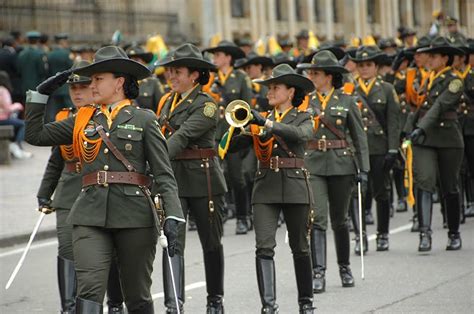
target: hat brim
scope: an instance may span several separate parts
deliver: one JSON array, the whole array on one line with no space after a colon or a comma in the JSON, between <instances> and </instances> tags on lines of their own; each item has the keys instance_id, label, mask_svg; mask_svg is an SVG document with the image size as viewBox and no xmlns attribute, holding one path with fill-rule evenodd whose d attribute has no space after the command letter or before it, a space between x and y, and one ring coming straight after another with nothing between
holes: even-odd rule
<instances>
[{"instance_id":1,"label":"hat brim","mask_svg":"<svg viewBox=\"0 0 474 314\"><path fill-rule=\"evenodd\" d=\"M416 50L417 54L419 52L426 53L430 53L434 54L437 53L449 55L460 55L465 54L462 50L452 46L438 46L434 47L427 47Z\"/></svg>"},{"instance_id":2,"label":"hat brim","mask_svg":"<svg viewBox=\"0 0 474 314\"><path fill-rule=\"evenodd\" d=\"M373 61L376 63L378 63L383 56L383 53L378 53L378 54L370 56L359 58L356 57L358 56L352 57L349 53L349 59L356 63L364 62L369 61Z\"/></svg>"},{"instance_id":3,"label":"hat brim","mask_svg":"<svg viewBox=\"0 0 474 314\"><path fill-rule=\"evenodd\" d=\"M171 67L180 67L195 68L213 70L216 68L214 64L211 63L201 59L195 58L187 57L185 58L181 58L173 60L167 59L169 60L163 60L155 63L155 66L160 67L158 66Z\"/></svg>"},{"instance_id":4,"label":"hat brim","mask_svg":"<svg viewBox=\"0 0 474 314\"><path fill-rule=\"evenodd\" d=\"M271 84L285 84L289 86L300 88L306 93L309 93L315 89L314 85L311 80L301 75L297 74L285 74L280 76L275 77L271 77L265 80L256 79L258 80L253 80L255 83L267 86Z\"/></svg>"},{"instance_id":5,"label":"hat brim","mask_svg":"<svg viewBox=\"0 0 474 314\"><path fill-rule=\"evenodd\" d=\"M208 48L203 50L203 52L215 53L218 52L223 52L230 55L235 59L243 58L245 57L245 53L242 49L238 47L226 46L216 46L218 47Z\"/></svg>"},{"instance_id":6,"label":"hat brim","mask_svg":"<svg viewBox=\"0 0 474 314\"><path fill-rule=\"evenodd\" d=\"M151 75L150 70L145 66L135 61L129 59L123 58L113 58L96 62L84 67L75 69L74 72L79 75L89 77L96 73L123 73L128 74L139 80L143 79Z\"/></svg>"},{"instance_id":7,"label":"hat brim","mask_svg":"<svg viewBox=\"0 0 474 314\"><path fill-rule=\"evenodd\" d=\"M81 76L79 79L75 80L68 79L68 81L66 81L66 84L70 85L77 84L89 84L91 83L91 79L89 77L85 77Z\"/></svg>"},{"instance_id":8,"label":"hat brim","mask_svg":"<svg viewBox=\"0 0 474 314\"><path fill-rule=\"evenodd\" d=\"M297 69L308 70L308 69L319 70L337 73L348 73L349 71L345 68L342 66L328 66L318 65L310 63L302 63L297 65Z\"/></svg>"},{"instance_id":9,"label":"hat brim","mask_svg":"<svg viewBox=\"0 0 474 314\"><path fill-rule=\"evenodd\" d=\"M254 58L249 59L245 62L234 67L239 68L241 68L249 65L256 64L260 64L264 67L273 66L273 61L271 58L263 56L259 56Z\"/></svg>"},{"instance_id":10,"label":"hat brim","mask_svg":"<svg viewBox=\"0 0 474 314\"><path fill-rule=\"evenodd\" d=\"M142 59L144 62L148 64L149 63L152 61L154 56L153 53L140 53L136 54L127 54L129 58L133 58L134 57Z\"/></svg>"},{"instance_id":11,"label":"hat brim","mask_svg":"<svg viewBox=\"0 0 474 314\"><path fill-rule=\"evenodd\" d=\"M333 53L336 57L338 60L342 60L345 57L346 53L344 50L338 47L332 46L334 47L322 48L317 50L304 57L302 63L311 63L313 56L317 53L323 51L329 51Z\"/></svg>"}]
</instances>

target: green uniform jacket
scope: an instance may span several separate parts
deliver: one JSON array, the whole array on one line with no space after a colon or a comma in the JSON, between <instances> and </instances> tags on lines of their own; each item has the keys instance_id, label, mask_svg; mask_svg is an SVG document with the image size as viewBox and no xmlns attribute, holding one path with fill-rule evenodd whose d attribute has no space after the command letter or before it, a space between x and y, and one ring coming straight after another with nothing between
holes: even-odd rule
<instances>
[{"instance_id":1,"label":"green uniform jacket","mask_svg":"<svg viewBox=\"0 0 474 314\"><path fill-rule=\"evenodd\" d=\"M206 172L203 160L175 160L176 155L180 153L185 149L208 148L214 148L215 144L215 135L218 115L217 106L211 97L196 88L175 109L172 114L169 113L175 93L171 94L166 101L160 114L159 121L162 126L167 119L170 126L174 131L166 129L164 134L167 139L170 158L178 185L180 197L203 197L208 196ZM217 156L209 160L212 194L217 195L227 192L224 176Z\"/></svg>"},{"instance_id":2,"label":"green uniform jacket","mask_svg":"<svg viewBox=\"0 0 474 314\"><path fill-rule=\"evenodd\" d=\"M393 86L377 78L375 83L367 96L358 85L356 89L357 92L363 100L362 117L367 133L368 142L370 155L385 155L389 150L393 151L397 151L399 146L399 142L400 126L399 122L400 116L400 109L396 93ZM375 118L372 114L371 110L375 114Z\"/></svg>"},{"instance_id":3,"label":"green uniform jacket","mask_svg":"<svg viewBox=\"0 0 474 314\"><path fill-rule=\"evenodd\" d=\"M417 111L414 117L414 122L416 126L424 130L426 136L421 141L415 144L432 147L449 148L460 148L464 147L460 123L457 118L453 120L452 116L455 116L460 102L460 98L463 92L463 85L462 80L457 77L451 70L437 77L433 83L431 89L427 92L427 96L426 100L423 104ZM448 114L452 117L447 117Z\"/></svg>"},{"instance_id":4,"label":"green uniform jacket","mask_svg":"<svg viewBox=\"0 0 474 314\"><path fill-rule=\"evenodd\" d=\"M471 68L464 80L464 92L461 98L461 110L463 133L466 136L474 136L474 69Z\"/></svg>"},{"instance_id":5,"label":"green uniform jacket","mask_svg":"<svg viewBox=\"0 0 474 314\"><path fill-rule=\"evenodd\" d=\"M283 168L277 172L270 169L260 169L259 167L255 176L252 197L252 204L262 203L263 204L280 203L309 204L309 195L304 173L302 169ZM313 125L310 113L299 111L294 107L283 119L281 123L275 122L273 128L264 135L262 139L263 142L267 141L273 134L280 136L286 143L289 149L298 158L304 158L304 153L306 142L311 138L313 131ZM242 148L252 145L252 138L246 134L233 137L231 144L230 151L237 151ZM272 152L272 156L276 156L288 158L288 153L282 148L280 143L275 140ZM273 111L269 114L268 119L274 121L275 119Z\"/></svg>"},{"instance_id":6,"label":"green uniform jacket","mask_svg":"<svg viewBox=\"0 0 474 314\"><path fill-rule=\"evenodd\" d=\"M37 196L43 198L50 199L54 193L54 197L50 206L56 209L71 209L81 190L82 186L82 174L75 172L70 172L64 167L65 163L64 159L62 158L59 146L55 146L53 149L43 176Z\"/></svg>"},{"instance_id":7,"label":"green uniform jacket","mask_svg":"<svg viewBox=\"0 0 474 314\"><path fill-rule=\"evenodd\" d=\"M168 156L166 141L160 131L155 114L148 110L140 109L133 106L127 106L120 111L109 129L104 115L98 109L89 122L90 128L86 127L86 136L94 140L100 136L94 127L94 122L104 126L105 131L109 133L109 138L134 167L138 173L145 174L148 164L157 186L157 191L161 194L167 218L171 217L184 221L183 215L178 196L176 183ZM116 184L111 184L106 187L97 185L88 186L83 188L72 208L68 222L75 225L96 226L110 228L128 228L149 227L154 225L154 221L149 203L140 188L136 185ZM43 146L72 144L75 121L75 117L43 125L42 119L46 102L41 95L35 92L29 92L27 96L25 138L31 145ZM103 142L95 161L88 163L83 163L82 175L101 170L117 171L121 172L126 171L124 165L107 150Z\"/></svg>"},{"instance_id":8,"label":"green uniform jacket","mask_svg":"<svg viewBox=\"0 0 474 314\"><path fill-rule=\"evenodd\" d=\"M212 87L213 91L218 93L221 97L219 104L219 111L223 111L231 101L238 99L243 100L250 104L252 99L252 85L250 79L245 72L238 70L233 70L225 82L225 84L220 83L217 75L214 83ZM216 140L220 140L229 127L229 125L222 114L219 114L217 128L216 136Z\"/></svg>"},{"instance_id":9,"label":"green uniform jacket","mask_svg":"<svg viewBox=\"0 0 474 314\"><path fill-rule=\"evenodd\" d=\"M47 58L44 52L38 48L34 46L26 46L20 53L17 60L18 64L18 69L20 73L22 85L22 94L29 90L35 90L37 85L43 81L48 77L48 65Z\"/></svg>"},{"instance_id":10,"label":"green uniform jacket","mask_svg":"<svg viewBox=\"0 0 474 314\"><path fill-rule=\"evenodd\" d=\"M56 75L56 73L64 71L72 67L73 63L69 56L70 54L70 50L65 48L56 47L47 54L47 56L49 67L49 72L48 76ZM69 96L69 93L67 85L64 85L58 89L54 93L54 95Z\"/></svg>"},{"instance_id":11,"label":"green uniform jacket","mask_svg":"<svg viewBox=\"0 0 474 314\"><path fill-rule=\"evenodd\" d=\"M150 109L156 113L158 104L161 98L164 94L164 89L161 83L156 77L150 77L139 81L139 96L134 100L138 105L143 108Z\"/></svg>"},{"instance_id":12,"label":"green uniform jacket","mask_svg":"<svg viewBox=\"0 0 474 314\"><path fill-rule=\"evenodd\" d=\"M370 170L367 137L363 127L361 116L354 97L345 94L339 90L335 90L325 109L321 114L334 126L346 135L346 140L352 144L350 147L338 149L327 149L327 151L313 150L308 150L305 154L305 166L312 175L325 176L357 174L357 167L362 171L367 172ZM335 134L320 121L317 131L313 135L313 139L340 140ZM322 110L321 103L316 95L311 97L309 111L316 115L316 109Z\"/></svg>"}]
</instances>

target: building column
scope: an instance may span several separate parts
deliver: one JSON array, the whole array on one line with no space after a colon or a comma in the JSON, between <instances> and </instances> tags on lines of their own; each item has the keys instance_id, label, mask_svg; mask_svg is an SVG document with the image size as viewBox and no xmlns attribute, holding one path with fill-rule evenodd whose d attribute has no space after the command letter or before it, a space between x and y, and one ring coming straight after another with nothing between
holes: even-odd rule
<instances>
[{"instance_id":1,"label":"building column","mask_svg":"<svg viewBox=\"0 0 474 314\"><path fill-rule=\"evenodd\" d=\"M288 24L289 38L292 39L295 37L296 33L296 19L295 4L293 0L287 0L288 18Z\"/></svg>"},{"instance_id":2,"label":"building column","mask_svg":"<svg viewBox=\"0 0 474 314\"><path fill-rule=\"evenodd\" d=\"M432 0L432 11L436 10L440 10L442 9L441 0Z\"/></svg>"},{"instance_id":3,"label":"building column","mask_svg":"<svg viewBox=\"0 0 474 314\"><path fill-rule=\"evenodd\" d=\"M381 1L382 2L379 2L380 22L381 29L380 32L383 38L387 37L389 32L388 29L387 20L386 16L390 14L388 11L386 6L387 2L385 1L386 2Z\"/></svg>"},{"instance_id":4,"label":"building column","mask_svg":"<svg viewBox=\"0 0 474 314\"><path fill-rule=\"evenodd\" d=\"M367 17L367 1L365 0L361 0L360 3L360 7L361 13L360 11L361 30L361 37L363 37L367 36L368 32Z\"/></svg>"},{"instance_id":5,"label":"building column","mask_svg":"<svg viewBox=\"0 0 474 314\"><path fill-rule=\"evenodd\" d=\"M413 4L413 0L406 0L406 11L403 13L406 17L407 25L408 27L413 29L414 27L414 19Z\"/></svg>"},{"instance_id":6,"label":"building column","mask_svg":"<svg viewBox=\"0 0 474 314\"><path fill-rule=\"evenodd\" d=\"M390 34L394 34L397 28L397 27L401 26L400 23L400 11L399 4L398 0L392 0L391 6L391 10L388 12L391 12L391 22L392 22L389 29Z\"/></svg>"},{"instance_id":7,"label":"building column","mask_svg":"<svg viewBox=\"0 0 474 314\"><path fill-rule=\"evenodd\" d=\"M361 7L360 9L361 4L361 0L355 0L354 11L354 24L355 36L360 37L361 35L362 30L361 29L361 18L360 20L361 15L360 10L361 12Z\"/></svg>"},{"instance_id":8,"label":"building column","mask_svg":"<svg viewBox=\"0 0 474 314\"><path fill-rule=\"evenodd\" d=\"M258 24L257 8L256 1L258 0L249 0L250 17L251 33L251 38L254 43L258 38L259 36L257 24Z\"/></svg>"},{"instance_id":9,"label":"building column","mask_svg":"<svg viewBox=\"0 0 474 314\"><path fill-rule=\"evenodd\" d=\"M466 28L466 32L469 37L472 37L474 34L474 18L473 14L467 14ZM473 12L474 8L474 2L470 1L466 1L466 11L469 12Z\"/></svg>"},{"instance_id":10,"label":"building column","mask_svg":"<svg viewBox=\"0 0 474 314\"><path fill-rule=\"evenodd\" d=\"M266 21L267 21L266 14L266 8L265 1L261 0L256 2L258 2L259 23L259 38L265 38L266 34L267 36ZM250 1L254 2L252 0Z\"/></svg>"},{"instance_id":11,"label":"building column","mask_svg":"<svg viewBox=\"0 0 474 314\"><path fill-rule=\"evenodd\" d=\"M269 35L272 36L276 36L276 15L275 0L267 0L268 13Z\"/></svg>"},{"instance_id":12,"label":"building column","mask_svg":"<svg viewBox=\"0 0 474 314\"><path fill-rule=\"evenodd\" d=\"M334 18L333 5L333 1L331 0L325 0L325 8L326 22L325 20L326 27L326 31L327 39L329 40L333 40L334 38Z\"/></svg>"},{"instance_id":13,"label":"building column","mask_svg":"<svg viewBox=\"0 0 474 314\"><path fill-rule=\"evenodd\" d=\"M460 0L454 0L452 3L452 9L454 14L453 14L456 19L460 20L459 1Z\"/></svg>"},{"instance_id":14,"label":"building column","mask_svg":"<svg viewBox=\"0 0 474 314\"><path fill-rule=\"evenodd\" d=\"M222 0L222 7L223 27L223 38L227 40L232 40L231 19L231 13L230 0Z\"/></svg>"},{"instance_id":15,"label":"building column","mask_svg":"<svg viewBox=\"0 0 474 314\"><path fill-rule=\"evenodd\" d=\"M221 4L221 0L214 0L214 14L213 18L215 21L215 27L216 33L218 33L222 35L220 36L224 36L223 23L222 19L223 19ZM206 9L204 6L204 10Z\"/></svg>"},{"instance_id":16,"label":"building column","mask_svg":"<svg viewBox=\"0 0 474 314\"><path fill-rule=\"evenodd\" d=\"M309 30L312 30L314 33L315 31L315 22L314 11L315 9L314 4L314 0L307 0L307 21Z\"/></svg>"}]
</instances>

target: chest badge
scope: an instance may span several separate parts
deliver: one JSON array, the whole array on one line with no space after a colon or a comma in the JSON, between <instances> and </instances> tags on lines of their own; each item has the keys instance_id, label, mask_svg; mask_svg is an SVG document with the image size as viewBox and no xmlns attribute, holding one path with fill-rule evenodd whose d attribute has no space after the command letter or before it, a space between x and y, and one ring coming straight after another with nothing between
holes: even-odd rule
<instances>
[{"instance_id":1,"label":"chest badge","mask_svg":"<svg viewBox=\"0 0 474 314\"><path fill-rule=\"evenodd\" d=\"M217 106L212 102L206 102L203 110L203 114L207 117L211 118L214 117L215 113L217 109Z\"/></svg>"}]
</instances>

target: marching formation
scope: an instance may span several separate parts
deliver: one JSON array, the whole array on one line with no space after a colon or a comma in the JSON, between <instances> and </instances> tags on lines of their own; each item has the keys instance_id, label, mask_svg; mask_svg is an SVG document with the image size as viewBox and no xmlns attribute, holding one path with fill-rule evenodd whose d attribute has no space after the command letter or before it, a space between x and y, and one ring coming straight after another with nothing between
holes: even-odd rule
<instances>
[{"instance_id":1,"label":"marching formation","mask_svg":"<svg viewBox=\"0 0 474 314\"><path fill-rule=\"evenodd\" d=\"M299 313L314 313L314 295L325 293L327 263L326 258L328 221L333 231L337 260L342 288L356 285L350 266L351 230L355 233L354 253L363 257L369 249L365 224L377 225L376 251L390 251L389 224L394 212L413 210L413 232L419 232L418 252L428 252L436 243L431 242L431 220L434 202L439 201L448 232L446 250L461 250L460 224L474 212L474 41L455 31L443 36L426 36L404 42L387 39L365 44L325 43L314 49L307 48L308 31L298 34L299 46L292 49L283 48L274 56L245 51L233 42L224 40L213 46L202 50L190 43L183 44L156 61L154 55L136 44L128 47L105 46L97 50L91 60L80 59L26 91L25 140L33 145L53 147L37 196L41 213L56 212L58 243L58 280L62 313L103 313L102 303L107 293L108 313L141 313L155 313L150 291L153 266L158 244L163 252L163 284L165 313L183 313L185 309L185 246L187 230L196 230L202 247L207 293L207 314L224 313L224 269L223 224L235 216L237 235L255 231L255 267L262 313L277 313L275 255L277 229L285 223L294 265ZM60 105L51 119L45 118L45 106L55 97L54 104L60 103L58 90L69 94L72 104ZM375 199L375 222L371 209ZM407 31L402 39L415 36Z\"/></svg>"}]
</instances>

